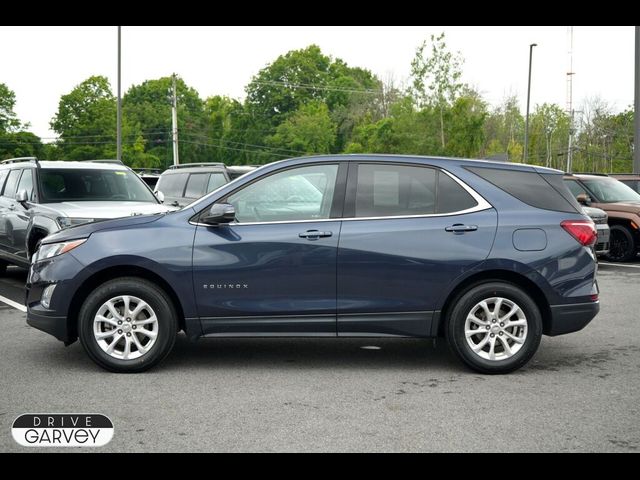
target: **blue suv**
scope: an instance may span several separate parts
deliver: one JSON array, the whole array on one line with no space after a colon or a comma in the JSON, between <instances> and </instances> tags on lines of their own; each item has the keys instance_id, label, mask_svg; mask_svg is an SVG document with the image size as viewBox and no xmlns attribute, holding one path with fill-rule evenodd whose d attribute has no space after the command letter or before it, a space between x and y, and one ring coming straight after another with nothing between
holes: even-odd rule
<instances>
[{"instance_id":1,"label":"blue suv","mask_svg":"<svg viewBox=\"0 0 640 480\"><path fill-rule=\"evenodd\" d=\"M296 337L445 337L454 353L468 366L483 373L507 373L525 365L538 349L542 334L557 335L580 330L597 314L599 307L594 246L597 230L562 182L562 172L539 167L472 160L407 156L343 155L290 159L266 165L224 186L176 212L103 221L70 228L45 238L33 259L27 283L28 323L68 344L79 338L88 355L100 366L115 372L143 372L168 356L181 329L190 337Z\"/></svg>"}]
</instances>

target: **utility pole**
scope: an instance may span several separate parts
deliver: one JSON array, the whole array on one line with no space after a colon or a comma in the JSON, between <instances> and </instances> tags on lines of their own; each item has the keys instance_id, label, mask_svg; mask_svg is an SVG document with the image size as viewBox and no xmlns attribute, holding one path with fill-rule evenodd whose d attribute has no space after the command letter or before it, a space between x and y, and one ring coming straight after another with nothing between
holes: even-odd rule
<instances>
[{"instance_id":1,"label":"utility pole","mask_svg":"<svg viewBox=\"0 0 640 480\"><path fill-rule=\"evenodd\" d=\"M172 131L173 153L173 165L179 165L178 139L177 112L177 101L176 78L175 72L172 76Z\"/></svg>"},{"instance_id":2,"label":"utility pole","mask_svg":"<svg viewBox=\"0 0 640 480\"><path fill-rule=\"evenodd\" d=\"M122 113L121 90L121 26L117 26L117 31L117 160L122 162Z\"/></svg>"},{"instance_id":3,"label":"utility pole","mask_svg":"<svg viewBox=\"0 0 640 480\"><path fill-rule=\"evenodd\" d=\"M634 116L634 140L633 163L633 173L640 174L640 26L635 26L635 88L634 93L635 97Z\"/></svg>"},{"instance_id":4,"label":"utility pole","mask_svg":"<svg viewBox=\"0 0 640 480\"><path fill-rule=\"evenodd\" d=\"M569 136L568 143L567 159L566 168L566 173L572 173L572 152L573 152L572 148L574 129L574 112L573 108L570 112Z\"/></svg>"},{"instance_id":5,"label":"utility pole","mask_svg":"<svg viewBox=\"0 0 640 480\"><path fill-rule=\"evenodd\" d=\"M568 53L569 57L569 67L567 73L567 88L566 92L567 100L567 112L570 116L569 133L566 170L567 173L571 173L572 169L572 147L574 131L574 112L572 102L572 85L574 72L573 71L572 61L573 55L572 56L573 48L573 26L571 26L568 31L569 37L569 49Z\"/></svg>"},{"instance_id":6,"label":"utility pole","mask_svg":"<svg viewBox=\"0 0 640 480\"><path fill-rule=\"evenodd\" d=\"M528 155L528 137L529 115L530 101L531 79L532 59L532 55L533 47L538 45L535 43L530 44L529 61L528 79L527 98L526 108L525 127L524 151L523 154L523 163L527 163Z\"/></svg>"}]
</instances>

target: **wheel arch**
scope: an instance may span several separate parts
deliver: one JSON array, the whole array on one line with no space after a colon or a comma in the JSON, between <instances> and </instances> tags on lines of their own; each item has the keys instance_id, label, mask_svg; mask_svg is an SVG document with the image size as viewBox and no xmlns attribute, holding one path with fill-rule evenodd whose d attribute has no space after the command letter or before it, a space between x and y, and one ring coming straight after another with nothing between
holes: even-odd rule
<instances>
[{"instance_id":1,"label":"wheel arch","mask_svg":"<svg viewBox=\"0 0 640 480\"><path fill-rule=\"evenodd\" d=\"M68 329L70 338L75 340L78 336L78 332L77 325L79 312L84 301L90 293L101 284L107 281L125 277L136 277L145 279L150 281L163 290L170 298L178 316L178 325L180 329L186 331L187 327L183 307L176 292L166 280L156 273L146 268L135 265L118 265L105 268L94 273L89 277L83 281L82 285L75 293L70 302L67 318Z\"/></svg>"},{"instance_id":2,"label":"wheel arch","mask_svg":"<svg viewBox=\"0 0 640 480\"><path fill-rule=\"evenodd\" d=\"M458 284L453 289L447 296L443 304L438 324L438 336L443 336L447 317L454 303L462 294L478 284L485 283L492 281L501 281L515 285L519 287L533 299L540 311L543 323L543 333L550 331L551 325L551 311L549 303L542 289L533 281L520 273L508 270L498 269L493 269L475 273L466 278Z\"/></svg>"}]
</instances>

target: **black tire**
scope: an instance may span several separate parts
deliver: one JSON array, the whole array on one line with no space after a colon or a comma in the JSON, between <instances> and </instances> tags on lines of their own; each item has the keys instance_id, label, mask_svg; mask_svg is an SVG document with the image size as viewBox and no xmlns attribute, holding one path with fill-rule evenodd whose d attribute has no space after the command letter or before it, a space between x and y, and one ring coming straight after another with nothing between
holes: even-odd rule
<instances>
[{"instance_id":1,"label":"black tire","mask_svg":"<svg viewBox=\"0 0 640 480\"><path fill-rule=\"evenodd\" d=\"M6 270L8 266L8 264L6 261L2 260L0 260L0 276L4 276L6 274Z\"/></svg>"},{"instance_id":2,"label":"black tire","mask_svg":"<svg viewBox=\"0 0 640 480\"><path fill-rule=\"evenodd\" d=\"M517 370L526 364L536 352L540 343L543 328L541 315L539 309L533 299L517 286L510 283L499 281L489 281L472 286L462 293L453 301L447 317L445 332L449 346L462 362L472 369L482 373L491 374L504 374ZM527 327L526 337L521 347L510 357L498 360L485 359L473 351L465 336L465 324L467 317L478 303L493 297L501 297L518 305L526 317ZM495 339L496 345L500 344L499 339ZM501 345L495 349L505 349Z\"/></svg>"},{"instance_id":3,"label":"black tire","mask_svg":"<svg viewBox=\"0 0 640 480\"><path fill-rule=\"evenodd\" d=\"M625 225L612 225L610 228L610 248L608 253L605 258L610 261L615 262L626 262L635 258L637 251L637 246L632 232Z\"/></svg>"},{"instance_id":4,"label":"black tire","mask_svg":"<svg viewBox=\"0 0 640 480\"><path fill-rule=\"evenodd\" d=\"M125 373L136 373L146 371L161 362L171 351L175 342L178 328L178 321L176 312L171 300L163 290L151 282L141 278L131 277L124 277L109 281L101 285L88 295L80 310L78 318L78 330L81 343L90 358L101 367L112 372ZM139 298L148 304L153 310L158 320L158 330L155 342L148 352L135 359L129 360L115 358L104 351L99 345L93 333L93 325L94 319L100 307L110 299L121 295L131 295Z\"/></svg>"}]
</instances>

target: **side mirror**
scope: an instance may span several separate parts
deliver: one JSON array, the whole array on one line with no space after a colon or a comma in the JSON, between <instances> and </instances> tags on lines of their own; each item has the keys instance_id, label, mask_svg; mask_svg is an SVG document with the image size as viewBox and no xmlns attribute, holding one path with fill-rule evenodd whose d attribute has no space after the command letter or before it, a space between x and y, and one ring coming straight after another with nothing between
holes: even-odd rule
<instances>
[{"instance_id":1,"label":"side mirror","mask_svg":"<svg viewBox=\"0 0 640 480\"><path fill-rule=\"evenodd\" d=\"M215 204L210 207L210 209L203 214L200 219L201 222L210 225L217 225L231 222L235 220L235 209L232 204Z\"/></svg>"},{"instance_id":2,"label":"side mirror","mask_svg":"<svg viewBox=\"0 0 640 480\"><path fill-rule=\"evenodd\" d=\"M16 197L16 201L22 205L25 209L29 207L26 204L29 198L28 194L26 189L22 189L17 192Z\"/></svg>"},{"instance_id":3,"label":"side mirror","mask_svg":"<svg viewBox=\"0 0 640 480\"><path fill-rule=\"evenodd\" d=\"M158 199L161 203L164 203L165 197L163 193L164 192L158 191L154 193Z\"/></svg>"},{"instance_id":4,"label":"side mirror","mask_svg":"<svg viewBox=\"0 0 640 480\"><path fill-rule=\"evenodd\" d=\"M590 206L591 204L591 198L585 193L581 193L577 195L576 200L581 204L586 206Z\"/></svg>"}]
</instances>

